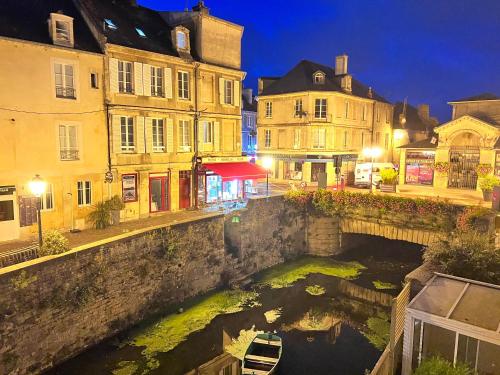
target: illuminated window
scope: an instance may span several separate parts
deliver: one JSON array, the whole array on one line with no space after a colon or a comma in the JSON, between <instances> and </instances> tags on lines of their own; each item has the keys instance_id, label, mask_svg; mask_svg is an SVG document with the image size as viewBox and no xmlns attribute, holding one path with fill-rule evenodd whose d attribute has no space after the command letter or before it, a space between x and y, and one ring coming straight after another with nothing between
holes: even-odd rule
<instances>
[{"instance_id":1,"label":"illuminated window","mask_svg":"<svg viewBox=\"0 0 500 375\"><path fill-rule=\"evenodd\" d=\"M177 31L176 34L176 38L177 48L180 49L187 49L187 44L186 33L182 31Z\"/></svg>"}]
</instances>

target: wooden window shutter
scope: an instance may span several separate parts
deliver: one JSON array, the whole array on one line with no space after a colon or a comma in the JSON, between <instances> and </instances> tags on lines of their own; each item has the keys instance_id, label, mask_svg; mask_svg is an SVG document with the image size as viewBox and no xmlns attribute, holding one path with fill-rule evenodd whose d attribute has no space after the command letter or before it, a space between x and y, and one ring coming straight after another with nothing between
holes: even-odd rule
<instances>
[{"instance_id":1,"label":"wooden window shutter","mask_svg":"<svg viewBox=\"0 0 500 375\"><path fill-rule=\"evenodd\" d=\"M111 143L113 148L113 152L117 154L122 152L121 151L121 117L123 117L118 115L114 115L112 116L111 133L110 131L112 138Z\"/></svg>"},{"instance_id":2,"label":"wooden window shutter","mask_svg":"<svg viewBox=\"0 0 500 375\"><path fill-rule=\"evenodd\" d=\"M109 70L110 88L110 92L112 93L116 93L119 91L118 80L118 60L115 58L109 58Z\"/></svg>"},{"instance_id":3,"label":"wooden window shutter","mask_svg":"<svg viewBox=\"0 0 500 375\"><path fill-rule=\"evenodd\" d=\"M166 150L169 154L170 153L174 152L174 128L173 119L167 117L166 122Z\"/></svg>"},{"instance_id":4,"label":"wooden window shutter","mask_svg":"<svg viewBox=\"0 0 500 375\"><path fill-rule=\"evenodd\" d=\"M198 151L203 152L204 150L204 121L198 121Z\"/></svg>"},{"instance_id":5,"label":"wooden window shutter","mask_svg":"<svg viewBox=\"0 0 500 375\"><path fill-rule=\"evenodd\" d=\"M135 132L134 136L135 152L138 153L145 153L145 118L141 116L137 116L135 119Z\"/></svg>"},{"instance_id":6,"label":"wooden window shutter","mask_svg":"<svg viewBox=\"0 0 500 375\"><path fill-rule=\"evenodd\" d=\"M171 98L173 97L172 80L172 69L170 68L164 68L164 79L165 93L165 97L167 98Z\"/></svg>"},{"instance_id":7,"label":"wooden window shutter","mask_svg":"<svg viewBox=\"0 0 500 375\"><path fill-rule=\"evenodd\" d=\"M143 94L146 96L151 96L151 65L145 64L143 64L143 85L144 89L143 90Z\"/></svg>"},{"instance_id":8,"label":"wooden window shutter","mask_svg":"<svg viewBox=\"0 0 500 375\"><path fill-rule=\"evenodd\" d=\"M223 78L219 78L219 100L220 104L224 104L225 103L224 99L225 93L225 86L224 88L225 81Z\"/></svg>"},{"instance_id":9,"label":"wooden window shutter","mask_svg":"<svg viewBox=\"0 0 500 375\"><path fill-rule=\"evenodd\" d=\"M146 116L145 121L145 152L147 153L151 153L153 148L152 124L152 118Z\"/></svg>"},{"instance_id":10,"label":"wooden window shutter","mask_svg":"<svg viewBox=\"0 0 500 375\"><path fill-rule=\"evenodd\" d=\"M240 89L240 82L237 80L232 81L234 82L234 98L233 102L235 106L239 107L240 105L241 96Z\"/></svg>"},{"instance_id":11,"label":"wooden window shutter","mask_svg":"<svg viewBox=\"0 0 500 375\"><path fill-rule=\"evenodd\" d=\"M144 95L143 80L143 70L142 72L143 65L142 63L134 62L133 79L134 77L134 93L137 95Z\"/></svg>"},{"instance_id":12,"label":"wooden window shutter","mask_svg":"<svg viewBox=\"0 0 500 375\"><path fill-rule=\"evenodd\" d=\"M220 123L218 122L214 122L214 132L213 137L214 151L220 151Z\"/></svg>"}]
</instances>

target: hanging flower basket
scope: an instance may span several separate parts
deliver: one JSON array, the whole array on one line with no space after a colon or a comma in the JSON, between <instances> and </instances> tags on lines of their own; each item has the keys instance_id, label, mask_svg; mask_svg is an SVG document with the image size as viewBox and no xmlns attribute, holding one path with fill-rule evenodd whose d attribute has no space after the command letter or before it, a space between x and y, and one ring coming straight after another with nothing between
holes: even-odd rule
<instances>
[{"instance_id":1,"label":"hanging flower basket","mask_svg":"<svg viewBox=\"0 0 500 375\"><path fill-rule=\"evenodd\" d=\"M448 174L450 167L449 162L436 162L434 166L434 170L438 173L443 174Z\"/></svg>"},{"instance_id":2,"label":"hanging flower basket","mask_svg":"<svg viewBox=\"0 0 500 375\"><path fill-rule=\"evenodd\" d=\"M482 163L484 164L478 164L477 168L476 166L476 171L479 177L483 178L492 173L493 172L493 168L490 164L486 164Z\"/></svg>"}]
</instances>

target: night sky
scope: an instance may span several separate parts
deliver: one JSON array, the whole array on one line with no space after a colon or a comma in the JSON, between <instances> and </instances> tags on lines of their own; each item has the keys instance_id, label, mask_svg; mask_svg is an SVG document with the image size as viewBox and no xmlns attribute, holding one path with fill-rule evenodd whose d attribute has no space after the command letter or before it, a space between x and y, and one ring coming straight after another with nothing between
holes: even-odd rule
<instances>
[{"instance_id":1,"label":"night sky","mask_svg":"<svg viewBox=\"0 0 500 375\"><path fill-rule=\"evenodd\" d=\"M333 66L334 57L344 52L349 55L349 71L354 77L371 86L391 102L402 101L406 96L411 104L429 103L431 107L431 114L446 122L451 116L451 108L446 101L488 92L500 95L500 0L342 0L252 0L206 0L205 4L210 8L213 15L245 26L242 49L243 69L248 73L244 85L256 89L258 76L279 76L284 74L302 59L306 59ZM182 10L186 5L186 0L138 0L141 5L160 10ZM192 7L197 1L191 0L187 3Z\"/></svg>"}]
</instances>

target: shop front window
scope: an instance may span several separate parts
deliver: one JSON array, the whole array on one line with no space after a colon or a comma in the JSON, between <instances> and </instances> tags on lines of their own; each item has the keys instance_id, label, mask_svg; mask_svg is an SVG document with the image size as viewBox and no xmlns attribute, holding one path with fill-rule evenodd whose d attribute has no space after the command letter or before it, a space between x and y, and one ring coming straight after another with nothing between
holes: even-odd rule
<instances>
[{"instance_id":1,"label":"shop front window","mask_svg":"<svg viewBox=\"0 0 500 375\"><path fill-rule=\"evenodd\" d=\"M405 177L405 183L408 184L433 185L433 175L434 171L433 169L434 163L435 153L431 151L420 151L416 152L407 152L406 156Z\"/></svg>"},{"instance_id":2,"label":"shop front window","mask_svg":"<svg viewBox=\"0 0 500 375\"><path fill-rule=\"evenodd\" d=\"M217 202L219 198L222 198L222 194L220 192L220 184L222 184L222 180L221 180L220 176L214 175L207 175L206 178L206 202L208 203L212 203Z\"/></svg>"}]
</instances>

